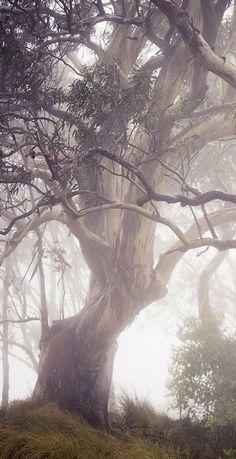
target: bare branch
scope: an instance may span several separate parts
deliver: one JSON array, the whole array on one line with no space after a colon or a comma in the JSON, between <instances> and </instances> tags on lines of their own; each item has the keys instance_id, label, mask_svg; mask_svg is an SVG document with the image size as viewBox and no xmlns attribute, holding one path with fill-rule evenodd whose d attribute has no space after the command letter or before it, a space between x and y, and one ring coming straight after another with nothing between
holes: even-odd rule
<instances>
[{"instance_id":1,"label":"bare branch","mask_svg":"<svg viewBox=\"0 0 236 459\"><path fill-rule=\"evenodd\" d=\"M156 271L161 273L161 275L166 283L168 282L174 269L179 261L182 257L185 252L185 247L180 247L178 242L166 253L162 255L155 269ZM193 248L201 247L200 241L202 241L204 246L212 246L220 250L227 250L230 248L236 248L236 240L222 241L212 239L194 240L198 235L198 229L196 224L193 224L185 234L185 238L190 241L193 241L186 250ZM226 209L211 213L212 214L207 215L211 222L211 225L214 227L222 225L226 223L232 223L236 221L236 208ZM198 222L201 226L202 234L209 230L208 224L203 216Z\"/></svg>"},{"instance_id":2,"label":"bare branch","mask_svg":"<svg viewBox=\"0 0 236 459\"><path fill-rule=\"evenodd\" d=\"M220 200L226 202L230 202L236 205L236 195L230 193L226 193L221 191L214 190L204 193L198 193L198 195L192 198L187 196L179 195L174 196L157 193L152 189L149 183L145 178L138 168L129 162L117 157L110 152L102 148L97 148L91 149L86 153L85 157L90 155L99 154L121 165L127 169L135 175L144 187L146 191L147 195L140 197L137 201L137 205L140 206L144 205L147 201L154 200L160 202L165 202L169 204L179 203L183 206L201 206L209 202L216 200Z\"/></svg>"},{"instance_id":3,"label":"bare branch","mask_svg":"<svg viewBox=\"0 0 236 459\"><path fill-rule=\"evenodd\" d=\"M26 346L20 343L16 342L12 340L8 340L7 343L10 346L15 346L23 350L28 356L31 362L33 367L36 372L38 371L38 364L37 360L34 355L32 351Z\"/></svg>"},{"instance_id":4,"label":"bare branch","mask_svg":"<svg viewBox=\"0 0 236 459\"><path fill-rule=\"evenodd\" d=\"M4 324L5 323L12 323L14 324L25 323L33 321L38 321L41 319L38 317L27 317L25 318L19 319L13 320L15 319L8 319L1 321L0 320L0 325Z\"/></svg>"},{"instance_id":5,"label":"bare branch","mask_svg":"<svg viewBox=\"0 0 236 459\"><path fill-rule=\"evenodd\" d=\"M182 207L189 206L193 207L196 206L201 206L212 201L217 200L228 202L236 204L236 195L220 191L212 190L213 191L206 192L194 197L191 197L180 195L173 196L165 195L153 192L147 196L142 197L138 199L137 204L143 206L147 201L154 200L160 202L165 202L169 204L180 203Z\"/></svg>"}]
</instances>

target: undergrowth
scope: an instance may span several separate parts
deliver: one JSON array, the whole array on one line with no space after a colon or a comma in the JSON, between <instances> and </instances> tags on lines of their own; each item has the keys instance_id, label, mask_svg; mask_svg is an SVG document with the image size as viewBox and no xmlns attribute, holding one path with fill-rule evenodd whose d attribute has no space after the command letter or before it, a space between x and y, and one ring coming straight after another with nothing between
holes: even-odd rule
<instances>
[{"instance_id":1,"label":"undergrowth","mask_svg":"<svg viewBox=\"0 0 236 459\"><path fill-rule=\"evenodd\" d=\"M173 448L168 447L161 447L157 444L152 444L148 442L143 438L138 439L121 433L113 434L107 434L91 427L81 420L80 418L58 408L53 404L47 404L27 402L15 402L5 411L0 411L0 455L1 459L120 459L186 459L186 456L174 452Z\"/></svg>"},{"instance_id":2,"label":"undergrowth","mask_svg":"<svg viewBox=\"0 0 236 459\"><path fill-rule=\"evenodd\" d=\"M59 408L53 403L34 403L29 401L12 403L8 409L0 411L0 459L6 459L161 459L235 459L236 443L236 428L225 430L213 431L208 427L200 423L195 424L188 420L174 420L165 415L157 413L152 406L145 402L124 396L118 409L111 414L111 433L103 432L90 426L77 416Z\"/></svg>"}]
</instances>

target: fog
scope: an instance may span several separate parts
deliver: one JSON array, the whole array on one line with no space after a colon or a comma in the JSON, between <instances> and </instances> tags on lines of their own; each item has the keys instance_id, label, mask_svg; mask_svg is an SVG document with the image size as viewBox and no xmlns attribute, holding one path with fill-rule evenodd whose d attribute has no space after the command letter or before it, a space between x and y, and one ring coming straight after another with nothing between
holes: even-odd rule
<instances>
[{"instance_id":1,"label":"fog","mask_svg":"<svg viewBox=\"0 0 236 459\"><path fill-rule=\"evenodd\" d=\"M122 332L119 338L113 373L112 397L118 403L123 393L129 394L133 397L150 402L158 411L176 415L171 405L172 400L168 391L169 373L173 349L181 343L178 336L178 332L187 317L198 316L199 288L199 276L216 254L215 249L208 249L206 253L201 250L196 252L192 251L187 254L176 269L168 286L169 292L165 298L153 304L137 315L133 323ZM47 296L54 304L48 303L51 322L59 319L62 310L56 304L61 304L63 295L65 317L70 316L73 312L75 306L71 304L71 294L76 294L75 303L79 309L88 288L89 275L82 255L75 261L73 254L69 255L72 236L70 236L68 252L63 244L64 232L59 233L55 224L52 230L52 234L57 252L53 255L54 259L45 252L45 275ZM19 348L17 344L24 344L20 328L24 327L32 341L35 358L39 358L38 339L40 332L38 322L30 322L23 324L11 324L9 351L10 380L9 395L9 401L31 397L37 378L37 372L28 366L33 364L23 349ZM236 320L235 307L235 267L236 259L233 251L226 254L217 272L213 277L210 295L212 308L215 314L221 316L227 329L231 331L235 329ZM39 295L38 288L38 282L34 264L30 264L30 257L21 260L22 253L19 247L19 269L22 273L15 281L16 285L12 284L8 307L10 317L21 316L23 303L17 299L19 284L22 291L26 292L26 300L27 316L37 317L37 304L30 297L30 291L34 291L35 299ZM164 252L170 243L174 241L170 232L158 226L158 237L161 242L156 248L156 257L158 260L159 252ZM61 271L63 267L59 268L58 255L62 252L64 259L63 263L68 263L64 273L65 279L65 285L61 281ZM74 281L67 286L67 277L76 278L78 271L80 280ZM15 261L11 256L10 273L14 272L14 265ZM173 217L178 220L178 210L173 212ZM28 241L28 252L30 256L31 245ZM188 212L186 211L186 227L188 219ZM81 267L76 264L79 258ZM15 346L11 344L11 340L15 342ZM75 265L70 262L73 258Z\"/></svg>"},{"instance_id":2,"label":"fog","mask_svg":"<svg viewBox=\"0 0 236 459\"><path fill-rule=\"evenodd\" d=\"M193 457L197 459L235 458L236 394L236 117L236 1L109 0L5 1L0 2L0 403L0 424L5 424L12 401L19 400L22 407L55 404L56 410L66 409L97 428L124 436L135 435L157 447L153 458L163 450L163 457ZM198 441L198 427L201 432L202 443Z\"/></svg>"}]
</instances>

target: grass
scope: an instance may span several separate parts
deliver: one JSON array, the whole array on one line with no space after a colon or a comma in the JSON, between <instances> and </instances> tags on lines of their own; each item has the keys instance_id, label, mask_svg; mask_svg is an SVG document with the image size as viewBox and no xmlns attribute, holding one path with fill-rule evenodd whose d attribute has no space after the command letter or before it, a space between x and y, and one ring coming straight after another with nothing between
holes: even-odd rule
<instances>
[{"instance_id":1,"label":"grass","mask_svg":"<svg viewBox=\"0 0 236 459\"><path fill-rule=\"evenodd\" d=\"M170 430L174 423L172 419L166 415L161 413L158 413L150 403L136 398L133 398L128 395L124 393L120 400L120 416L123 420L123 424L128 428L129 432L132 432L135 436L135 433L151 440L158 440L159 437L163 436L163 432Z\"/></svg>"},{"instance_id":2,"label":"grass","mask_svg":"<svg viewBox=\"0 0 236 459\"><path fill-rule=\"evenodd\" d=\"M236 459L236 446L235 425L213 431L208 426L201 423L194 423L189 420L174 420L165 415L156 412L150 404L124 395L121 401L119 409L113 410L111 418L112 433L108 434L92 427L77 416L59 408L53 403L14 402L7 410L0 411L0 459L6 459L161 459Z\"/></svg>"},{"instance_id":3,"label":"grass","mask_svg":"<svg viewBox=\"0 0 236 459\"><path fill-rule=\"evenodd\" d=\"M53 404L38 404L30 402L15 402L5 411L0 411L0 458L3 459L79 459L187 459L186 455L179 452L174 452L174 449L168 446L166 447L146 441L142 435L138 438L126 435L108 435L100 431L89 426L78 417L71 414L58 408Z\"/></svg>"}]
</instances>

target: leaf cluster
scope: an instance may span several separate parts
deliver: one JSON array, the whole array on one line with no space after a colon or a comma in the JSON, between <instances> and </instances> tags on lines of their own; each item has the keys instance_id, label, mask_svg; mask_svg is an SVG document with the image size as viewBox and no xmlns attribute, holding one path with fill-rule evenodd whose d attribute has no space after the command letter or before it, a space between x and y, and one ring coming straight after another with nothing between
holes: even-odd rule
<instances>
[{"instance_id":1,"label":"leaf cluster","mask_svg":"<svg viewBox=\"0 0 236 459\"><path fill-rule=\"evenodd\" d=\"M85 133L81 128L77 133L77 137L81 140L88 138L101 131L111 119L117 119L117 123L125 130L130 122L135 124L140 121L142 114L150 101L150 80L145 72L140 70L135 71L131 78L130 83L127 87L122 87L121 80L121 74L115 64L110 65L98 64L91 67L84 67L82 73L82 78L75 81L71 86L67 99L69 110L71 111L84 121L87 127Z\"/></svg>"},{"instance_id":2,"label":"leaf cluster","mask_svg":"<svg viewBox=\"0 0 236 459\"><path fill-rule=\"evenodd\" d=\"M39 24L39 20L32 24L32 16L24 14L21 15L5 14L0 15L0 58L1 62L0 85L0 90L13 93L15 92L20 93L26 91L34 93L39 90L48 75L50 66L49 63L49 58L42 49L40 50L39 46L42 39L36 33L36 24Z\"/></svg>"}]
</instances>

